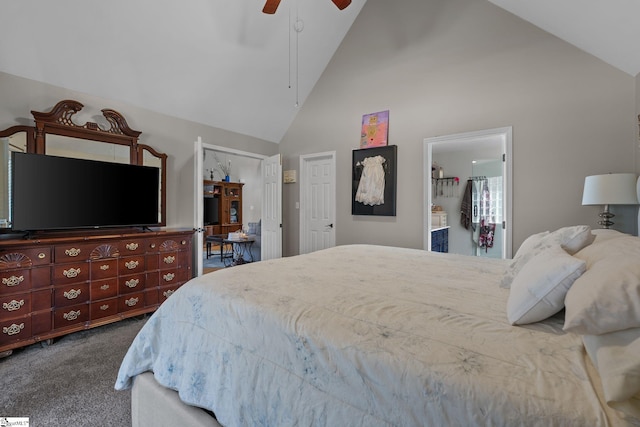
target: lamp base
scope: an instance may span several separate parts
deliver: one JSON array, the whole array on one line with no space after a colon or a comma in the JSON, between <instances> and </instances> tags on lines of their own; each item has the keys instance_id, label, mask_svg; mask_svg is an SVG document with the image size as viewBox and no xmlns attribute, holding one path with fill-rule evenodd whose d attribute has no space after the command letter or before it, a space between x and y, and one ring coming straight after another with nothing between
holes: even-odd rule
<instances>
[{"instance_id":1,"label":"lamp base","mask_svg":"<svg viewBox=\"0 0 640 427\"><path fill-rule=\"evenodd\" d=\"M602 228L607 229L611 227L611 226L615 223L609 220L615 216L615 215L609 212L609 205L605 205L604 210L603 212L599 214L599 217L602 218L598 223Z\"/></svg>"}]
</instances>

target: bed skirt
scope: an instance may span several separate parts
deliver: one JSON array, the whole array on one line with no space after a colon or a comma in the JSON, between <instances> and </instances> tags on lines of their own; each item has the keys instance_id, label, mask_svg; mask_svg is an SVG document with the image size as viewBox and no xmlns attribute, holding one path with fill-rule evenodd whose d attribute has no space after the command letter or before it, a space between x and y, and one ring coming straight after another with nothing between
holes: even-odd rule
<instances>
[{"instance_id":1,"label":"bed skirt","mask_svg":"<svg viewBox=\"0 0 640 427\"><path fill-rule=\"evenodd\" d=\"M211 414L200 408L188 405L181 401L176 391L165 388L156 382L152 372L146 372L136 377L132 389L131 399L132 421L132 427L173 427L177 426L204 427L222 427Z\"/></svg>"}]
</instances>

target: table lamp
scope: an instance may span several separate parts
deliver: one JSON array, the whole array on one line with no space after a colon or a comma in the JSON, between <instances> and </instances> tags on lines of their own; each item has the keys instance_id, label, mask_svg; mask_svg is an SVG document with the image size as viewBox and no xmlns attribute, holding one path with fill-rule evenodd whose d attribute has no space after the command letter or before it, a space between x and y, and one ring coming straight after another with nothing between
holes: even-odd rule
<instances>
[{"instance_id":1,"label":"table lamp","mask_svg":"<svg viewBox=\"0 0 640 427\"><path fill-rule=\"evenodd\" d=\"M633 173L612 173L608 174L588 176L585 179L583 194L582 205L604 205L604 211L599 214L601 220L597 223L604 228L609 228L614 224L610 219L616 215L609 212L609 205L634 205L638 204L638 197L636 188L637 176Z\"/></svg>"}]
</instances>

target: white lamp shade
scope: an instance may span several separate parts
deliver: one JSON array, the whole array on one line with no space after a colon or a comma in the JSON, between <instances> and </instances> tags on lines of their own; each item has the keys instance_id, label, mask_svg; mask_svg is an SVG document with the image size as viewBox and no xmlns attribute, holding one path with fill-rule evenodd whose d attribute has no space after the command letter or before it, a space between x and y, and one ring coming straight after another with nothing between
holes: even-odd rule
<instances>
[{"instance_id":1,"label":"white lamp shade","mask_svg":"<svg viewBox=\"0 0 640 427\"><path fill-rule=\"evenodd\" d=\"M634 205L638 204L638 195L636 186L637 182L637 176L633 173L619 173L615 174L610 174L586 176L583 193L582 205Z\"/></svg>"}]
</instances>

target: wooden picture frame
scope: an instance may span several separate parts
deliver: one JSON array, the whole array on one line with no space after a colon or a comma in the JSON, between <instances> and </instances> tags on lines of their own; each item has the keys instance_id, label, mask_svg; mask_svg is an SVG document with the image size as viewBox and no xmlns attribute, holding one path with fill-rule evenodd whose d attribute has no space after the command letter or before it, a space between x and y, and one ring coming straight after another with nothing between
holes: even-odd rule
<instances>
[{"instance_id":1,"label":"wooden picture frame","mask_svg":"<svg viewBox=\"0 0 640 427\"><path fill-rule=\"evenodd\" d=\"M397 146L391 145L389 146L353 150L352 173L352 215L363 215L396 216L396 200Z\"/></svg>"}]
</instances>

